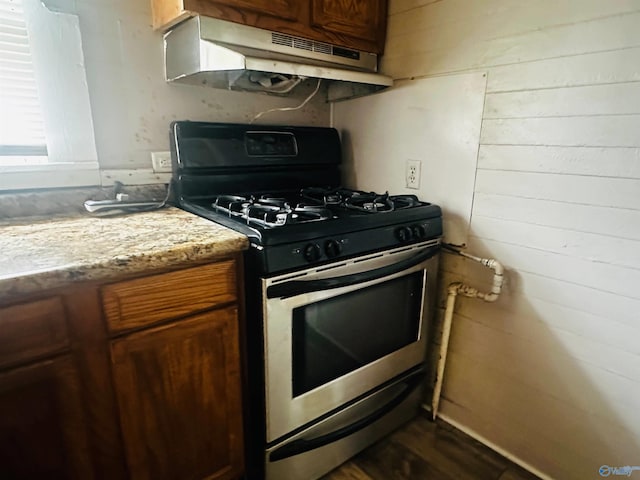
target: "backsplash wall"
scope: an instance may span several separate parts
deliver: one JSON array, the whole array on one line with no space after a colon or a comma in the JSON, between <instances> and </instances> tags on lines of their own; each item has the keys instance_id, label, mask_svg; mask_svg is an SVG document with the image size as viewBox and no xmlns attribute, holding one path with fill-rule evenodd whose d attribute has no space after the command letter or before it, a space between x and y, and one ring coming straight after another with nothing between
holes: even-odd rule
<instances>
[{"instance_id":1,"label":"backsplash wall","mask_svg":"<svg viewBox=\"0 0 640 480\"><path fill-rule=\"evenodd\" d=\"M256 113L272 108L295 106L300 100L249 93L235 92L196 86L170 85L164 81L162 34L152 30L150 4L149 0L43 0L51 10L75 14L79 17L98 157L101 169L147 169L151 167L150 152L169 150L168 130L170 122L176 120L191 120L248 123ZM255 123L293 124L325 126L329 124L329 107L320 94L299 111L269 113Z\"/></svg>"}]
</instances>

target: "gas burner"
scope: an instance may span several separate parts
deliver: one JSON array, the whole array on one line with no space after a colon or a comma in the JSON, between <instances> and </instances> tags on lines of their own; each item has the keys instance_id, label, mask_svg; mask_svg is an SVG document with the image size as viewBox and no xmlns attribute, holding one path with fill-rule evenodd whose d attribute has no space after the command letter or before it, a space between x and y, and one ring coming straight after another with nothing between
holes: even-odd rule
<instances>
[{"instance_id":1,"label":"gas burner","mask_svg":"<svg viewBox=\"0 0 640 480\"><path fill-rule=\"evenodd\" d=\"M214 207L229 208L230 205L237 203L250 202L250 199L246 197L233 195L219 195L213 204Z\"/></svg>"},{"instance_id":2,"label":"gas burner","mask_svg":"<svg viewBox=\"0 0 640 480\"><path fill-rule=\"evenodd\" d=\"M375 213L376 212L389 212L394 210L394 203L389 197L388 192L382 195L372 192L354 192L351 196L345 200L344 205L345 208L358 211Z\"/></svg>"},{"instance_id":3,"label":"gas burner","mask_svg":"<svg viewBox=\"0 0 640 480\"><path fill-rule=\"evenodd\" d=\"M247 207L246 214L242 217L246 219L248 224L252 221L256 222L259 224L267 226L280 226L287 223L287 218L290 214L290 209L273 205L254 203Z\"/></svg>"},{"instance_id":4,"label":"gas burner","mask_svg":"<svg viewBox=\"0 0 640 480\"><path fill-rule=\"evenodd\" d=\"M294 208L287 199L268 195L262 195L258 198L233 195L222 195L217 197L211 206L214 210L224 212L230 217L237 217L246 221L248 225L252 224L264 227L278 227L286 225L305 223L326 220L332 218L332 212L323 206L298 204Z\"/></svg>"},{"instance_id":5,"label":"gas burner","mask_svg":"<svg viewBox=\"0 0 640 480\"><path fill-rule=\"evenodd\" d=\"M215 202L212 203L212 207L216 210L220 210L229 214L230 215L242 215L248 206L252 204L253 199L242 196L230 195L221 195L216 198Z\"/></svg>"},{"instance_id":6,"label":"gas burner","mask_svg":"<svg viewBox=\"0 0 640 480\"><path fill-rule=\"evenodd\" d=\"M336 189L316 187L309 187L301 190L300 195L302 198L311 202L316 205L328 206L333 205L341 205L347 197L351 195L353 191L345 189Z\"/></svg>"},{"instance_id":7,"label":"gas burner","mask_svg":"<svg viewBox=\"0 0 640 480\"><path fill-rule=\"evenodd\" d=\"M297 198L292 192L286 193L259 193L243 195L219 195L211 206L216 210L226 213L231 217L236 216L259 225L269 227L308 222L333 218L331 211L344 210L368 214L390 212L417 207L424 205L415 195L400 195L390 196L387 191L383 194L340 188L327 188L311 187L300 190Z\"/></svg>"},{"instance_id":8,"label":"gas burner","mask_svg":"<svg viewBox=\"0 0 640 480\"><path fill-rule=\"evenodd\" d=\"M289 202L284 198L272 197L268 195L263 195L255 201L255 203L261 205L276 206L282 208L290 208Z\"/></svg>"},{"instance_id":9,"label":"gas burner","mask_svg":"<svg viewBox=\"0 0 640 480\"><path fill-rule=\"evenodd\" d=\"M310 206L298 205L292 212L292 223L304 223L314 221L318 221L327 220L332 218L332 212L328 209L321 207L314 206Z\"/></svg>"},{"instance_id":10,"label":"gas burner","mask_svg":"<svg viewBox=\"0 0 640 480\"><path fill-rule=\"evenodd\" d=\"M326 220L332 218L331 211L325 208L320 207L302 206L294 208L269 205L256 204L251 205L247 210L246 215L247 224L255 223L268 227L279 227L287 225L298 224Z\"/></svg>"},{"instance_id":11,"label":"gas burner","mask_svg":"<svg viewBox=\"0 0 640 480\"><path fill-rule=\"evenodd\" d=\"M419 200L417 196L413 195L395 195L388 198L393 202L395 211L406 208L411 208L423 205Z\"/></svg>"},{"instance_id":12,"label":"gas burner","mask_svg":"<svg viewBox=\"0 0 640 480\"><path fill-rule=\"evenodd\" d=\"M394 209L393 203L389 201L388 193L381 195L374 192L367 192L343 188L332 189L312 187L301 190L301 197L317 205L332 206L337 206L343 208L369 212L373 212L390 211Z\"/></svg>"}]
</instances>

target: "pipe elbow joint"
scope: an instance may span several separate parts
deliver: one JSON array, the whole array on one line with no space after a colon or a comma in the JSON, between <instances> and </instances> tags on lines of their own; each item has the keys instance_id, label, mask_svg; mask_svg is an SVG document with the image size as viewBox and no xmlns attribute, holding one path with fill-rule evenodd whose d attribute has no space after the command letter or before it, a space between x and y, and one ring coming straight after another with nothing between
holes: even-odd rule
<instances>
[{"instance_id":1,"label":"pipe elbow joint","mask_svg":"<svg viewBox=\"0 0 640 480\"><path fill-rule=\"evenodd\" d=\"M470 298L479 297L480 293L477 289L464 284L460 286L459 291L460 294Z\"/></svg>"},{"instance_id":2,"label":"pipe elbow joint","mask_svg":"<svg viewBox=\"0 0 640 480\"><path fill-rule=\"evenodd\" d=\"M448 285L448 294L451 295L457 295L460 291L461 289L464 285L460 282L455 282Z\"/></svg>"},{"instance_id":3,"label":"pipe elbow joint","mask_svg":"<svg viewBox=\"0 0 640 480\"><path fill-rule=\"evenodd\" d=\"M481 263L494 271L496 275L503 275L504 271L504 268L502 264L498 261L494 259L483 259Z\"/></svg>"},{"instance_id":4,"label":"pipe elbow joint","mask_svg":"<svg viewBox=\"0 0 640 480\"><path fill-rule=\"evenodd\" d=\"M492 267L496 275L503 275L504 273L504 268L502 264L496 260L493 260L493 262L494 262Z\"/></svg>"},{"instance_id":5,"label":"pipe elbow joint","mask_svg":"<svg viewBox=\"0 0 640 480\"><path fill-rule=\"evenodd\" d=\"M499 293L491 292L493 293L482 293L477 296L483 300L483 301L491 303L496 301L499 297Z\"/></svg>"}]
</instances>

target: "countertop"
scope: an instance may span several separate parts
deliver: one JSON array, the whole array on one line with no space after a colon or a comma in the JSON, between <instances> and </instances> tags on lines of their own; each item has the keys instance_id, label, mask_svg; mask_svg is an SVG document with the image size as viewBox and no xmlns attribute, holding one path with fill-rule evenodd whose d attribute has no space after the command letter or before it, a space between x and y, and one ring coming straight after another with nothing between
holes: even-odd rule
<instances>
[{"instance_id":1,"label":"countertop","mask_svg":"<svg viewBox=\"0 0 640 480\"><path fill-rule=\"evenodd\" d=\"M249 244L245 236L225 227L176 208L166 208L161 210L110 217L94 217L86 215L78 215L71 217L50 217L45 219L11 220L0 222L0 301L7 301L17 296L60 287L83 281L109 280L132 274L201 262L223 255L245 250Z\"/></svg>"}]
</instances>

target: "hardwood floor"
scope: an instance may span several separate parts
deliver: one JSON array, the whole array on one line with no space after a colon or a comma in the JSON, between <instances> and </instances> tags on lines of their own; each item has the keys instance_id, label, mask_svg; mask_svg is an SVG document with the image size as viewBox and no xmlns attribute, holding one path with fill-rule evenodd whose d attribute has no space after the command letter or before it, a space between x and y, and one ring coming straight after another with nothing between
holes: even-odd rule
<instances>
[{"instance_id":1,"label":"hardwood floor","mask_svg":"<svg viewBox=\"0 0 640 480\"><path fill-rule=\"evenodd\" d=\"M455 428L441 421L433 422L424 417L419 417L388 437L375 444L321 479L326 480L412 480L422 479L437 480L534 480L538 478Z\"/></svg>"}]
</instances>

